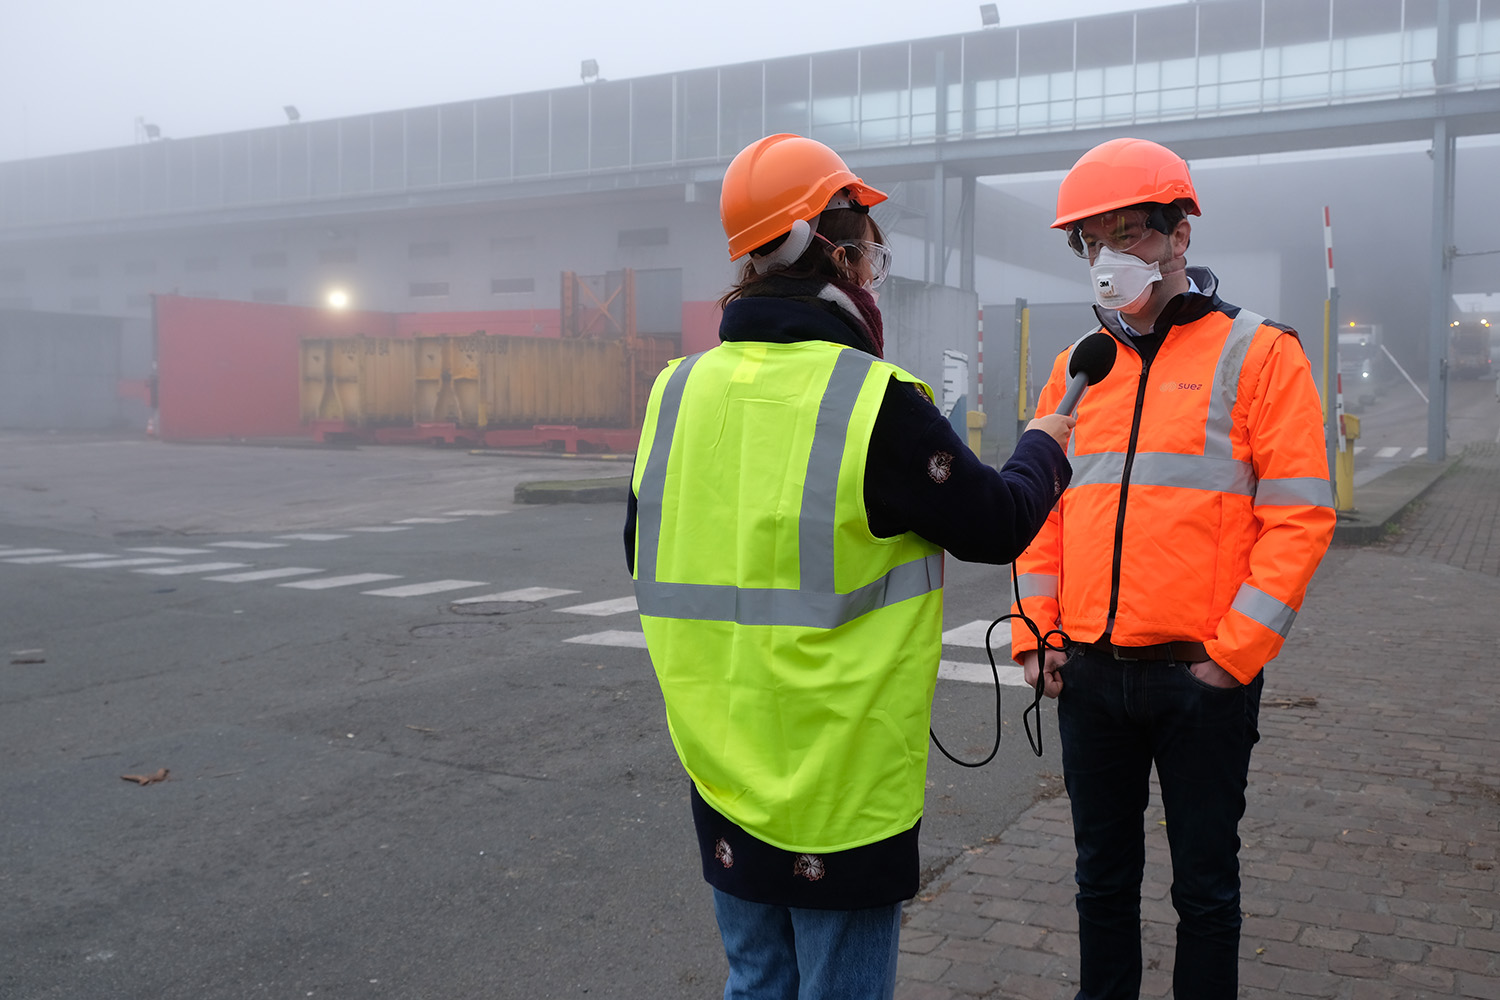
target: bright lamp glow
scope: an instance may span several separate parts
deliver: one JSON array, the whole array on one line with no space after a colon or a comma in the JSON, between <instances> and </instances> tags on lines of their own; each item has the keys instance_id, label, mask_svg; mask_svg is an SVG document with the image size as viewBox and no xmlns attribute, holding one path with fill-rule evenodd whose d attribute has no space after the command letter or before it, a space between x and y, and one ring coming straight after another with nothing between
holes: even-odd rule
<instances>
[{"instance_id":1,"label":"bright lamp glow","mask_svg":"<svg viewBox=\"0 0 1500 1000\"><path fill-rule=\"evenodd\" d=\"M341 310L346 309L349 305L350 299L348 293L342 289L332 289L327 294L326 299L326 303L329 308L337 310Z\"/></svg>"}]
</instances>

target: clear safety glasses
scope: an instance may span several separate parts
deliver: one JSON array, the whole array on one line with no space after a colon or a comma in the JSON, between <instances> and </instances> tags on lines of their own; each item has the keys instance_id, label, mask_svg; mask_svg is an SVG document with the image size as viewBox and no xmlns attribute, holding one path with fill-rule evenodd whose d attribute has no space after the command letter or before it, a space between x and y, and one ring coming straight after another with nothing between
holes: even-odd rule
<instances>
[{"instance_id":1,"label":"clear safety glasses","mask_svg":"<svg viewBox=\"0 0 1500 1000\"><path fill-rule=\"evenodd\" d=\"M1082 259L1091 260L1103 245L1118 253L1128 253L1154 231L1166 232L1166 224L1159 212L1136 208L1126 208L1097 215L1072 224L1068 230L1068 243L1073 252Z\"/></svg>"},{"instance_id":2,"label":"clear safety glasses","mask_svg":"<svg viewBox=\"0 0 1500 1000\"><path fill-rule=\"evenodd\" d=\"M891 263L891 251L886 245L867 240L840 241L835 245L856 251L869 267L872 278L870 287L878 288L889 275Z\"/></svg>"}]
</instances>

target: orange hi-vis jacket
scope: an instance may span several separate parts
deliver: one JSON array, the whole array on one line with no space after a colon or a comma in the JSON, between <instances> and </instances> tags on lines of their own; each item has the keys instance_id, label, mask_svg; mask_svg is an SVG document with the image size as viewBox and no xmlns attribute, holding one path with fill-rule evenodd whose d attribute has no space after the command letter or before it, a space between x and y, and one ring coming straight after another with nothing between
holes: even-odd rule
<instances>
[{"instance_id":1,"label":"orange hi-vis jacket","mask_svg":"<svg viewBox=\"0 0 1500 1000\"><path fill-rule=\"evenodd\" d=\"M1171 301L1155 328L1167 331L1154 358L1145 363L1113 313L1099 312L1105 328L1121 343L1113 370L1083 395L1068 452L1075 476L1042 530L1016 564L1022 602L1011 611L1024 610L1043 631L1059 626L1073 642L1110 642L1118 646L1145 646L1174 641L1203 642L1211 659L1246 684L1279 652L1335 527L1319 401L1308 361L1295 332L1218 300L1211 271L1193 267L1191 274L1204 293L1187 293ZM1053 412L1065 390L1070 349L1058 357L1038 402L1037 413ZM1013 620L1012 653L1017 659L1038 646L1030 631Z\"/></svg>"}]
</instances>

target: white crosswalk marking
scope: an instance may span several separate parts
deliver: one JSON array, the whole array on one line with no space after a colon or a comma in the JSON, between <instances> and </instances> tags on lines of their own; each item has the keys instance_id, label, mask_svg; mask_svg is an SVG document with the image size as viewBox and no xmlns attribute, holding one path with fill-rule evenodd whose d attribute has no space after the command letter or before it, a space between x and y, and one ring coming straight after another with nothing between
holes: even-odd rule
<instances>
[{"instance_id":1,"label":"white crosswalk marking","mask_svg":"<svg viewBox=\"0 0 1500 1000\"><path fill-rule=\"evenodd\" d=\"M192 548L158 546L154 547L135 547L126 549L126 551L151 555L183 556L209 554L211 550L204 548Z\"/></svg>"},{"instance_id":2,"label":"white crosswalk marking","mask_svg":"<svg viewBox=\"0 0 1500 1000\"><path fill-rule=\"evenodd\" d=\"M351 586L399 578L398 574L365 573L323 578L311 580L282 583L276 586L291 588L314 590L320 590L346 586Z\"/></svg>"},{"instance_id":3,"label":"white crosswalk marking","mask_svg":"<svg viewBox=\"0 0 1500 1000\"><path fill-rule=\"evenodd\" d=\"M1366 450L1366 446L1362 445L1356 445L1353 450L1354 454L1357 456L1364 452Z\"/></svg>"},{"instance_id":4,"label":"white crosswalk marking","mask_svg":"<svg viewBox=\"0 0 1500 1000\"><path fill-rule=\"evenodd\" d=\"M1411 457L1414 459L1422 457L1428 452L1428 448L1425 445L1414 449Z\"/></svg>"},{"instance_id":5,"label":"white crosswalk marking","mask_svg":"<svg viewBox=\"0 0 1500 1000\"><path fill-rule=\"evenodd\" d=\"M411 584L376 590L363 591L362 593L373 596L400 597L420 596L454 590L485 586L486 582L480 581L446 579L422 583Z\"/></svg>"},{"instance_id":6,"label":"white crosswalk marking","mask_svg":"<svg viewBox=\"0 0 1500 1000\"><path fill-rule=\"evenodd\" d=\"M14 558L5 558L4 561L16 564L34 565L38 564L61 563L72 561L83 561L96 559L109 558L109 553L97 553L36 555Z\"/></svg>"},{"instance_id":7,"label":"white crosswalk marking","mask_svg":"<svg viewBox=\"0 0 1500 1000\"><path fill-rule=\"evenodd\" d=\"M997 672L1001 685L1030 688L1025 682L1023 669L1018 666L999 663L998 658L996 670L993 674L989 665L944 660L940 662L938 678L972 683L993 684Z\"/></svg>"},{"instance_id":8,"label":"white crosswalk marking","mask_svg":"<svg viewBox=\"0 0 1500 1000\"><path fill-rule=\"evenodd\" d=\"M608 616L628 612L635 612L638 608L634 595L627 597L559 609L560 612L593 616Z\"/></svg>"},{"instance_id":9,"label":"white crosswalk marking","mask_svg":"<svg viewBox=\"0 0 1500 1000\"><path fill-rule=\"evenodd\" d=\"M178 562L174 558L158 556L141 556L128 558L112 558L82 562L67 563L63 565L69 568L119 568L167 564Z\"/></svg>"},{"instance_id":10,"label":"white crosswalk marking","mask_svg":"<svg viewBox=\"0 0 1500 1000\"><path fill-rule=\"evenodd\" d=\"M538 587L530 587L498 593L459 599L452 603L463 604L489 602L540 602L551 598L579 593L573 590Z\"/></svg>"},{"instance_id":11,"label":"white crosswalk marking","mask_svg":"<svg viewBox=\"0 0 1500 1000\"><path fill-rule=\"evenodd\" d=\"M563 640L570 643L645 649L646 643L644 633L613 630L574 637Z\"/></svg>"},{"instance_id":12,"label":"white crosswalk marking","mask_svg":"<svg viewBox=\"0 0 1500 1000\"><path fill-rule=\"evenodd\" d=\"M393 524L400 525L433 524L442 524L455 523L455 519L451 518L417 517L411 517L393 522Z\"/></svg>"},{"instance_id":13,"label":"white crosswalk marking","mask_svg":"<svg viewBox=\"0 0 1500 1000\"><path fill-rule=\"evenodd\" d=\"M505 513L504 511L492 510L457 510L455 511L443 512L442 516L456 518L474 516L496 516Z\"/></svg>"},{"instance_id":14,"label":"white crosswalk marking","mask_svg":"<svg viewBox=\"0 0 1500 1000\"><path fill-rule=\"evenodd\" d=\"M190 564L141 569L133 570L139 573L161 575L179 575L241 568L250 564L240 562L215 562L209 563Z\"/></svg>"},{"instance_id":15,"label":"white crosswalk marking","mask_svg":"<svg viewBox=\"0 0 1500 1000\"><path fill-rule=\"evenodd\" d=\"M989 620L976 620L946 631L942 634L942 640L945 645L955 645L981 649L985 648L985 636L993 621ZM1010 622L1003 622L995 626L990 636L990 641L996 649L1010 646Z\"/></svg>"},{"instance_id":16,"label":"white crosswalk marking","mask_svg":"<svg viewBox=\"0 0 1500 1000\"><path fill-rule=\"evenodd\" d=\"M1376 458L1381 459L1387 459L1392 458L1399 454L1402 449L1397 446L1387 446L1379 449L1376 454Z\"/></svg>"},{"instance_id":17,"label":"white crosswalk marking","mask_svg":"<svg viewBox=\"0 0 1500 1000\"><path fill-rule=\"evenodd\" d=\"M292 567L281 567L272 569L256 570L239 573L207 577L208 580L233 583L250 582L325 572L325 570L314 568Z\"/></svg>"},{"instance_id":18,"label":"white crosswalk marking","mask_svg":"<svg viewBox=\"0 0 1500 1000\"><path fill-rule=\"evenodd\" d=\"M344 539L350 536L346 534L305 532L307 533L302 533L288 534L276 536L276 538L290 540L321 541L327 541Z\"/></svg>"},{"instance_id":19,"label":"white crosswalk marking","mask_svg":"<svg viewBox=\"0 0 1500 1000\"><path fill-rule=\"evenodd\" d=\"M241 541L226 541L222 542L209 543L212 547L251 550L260 550L286 547L285 542Z\"/></svg>"},{"instance_id":20,"label":"white crosswalk marking","mask_svg":"<svg viewBox=\"0 0 1500 1000\"><path fill-rule=\"evenodd\" d=\"M59 550L47 548L21 548L17 549L12 549L2 554L5 558L56 553Z\"/></svg>"},{"instance_id":21,"label":"white crosswalk marking","mask_svg":"<svg viewBox=\"0 0 1500 1000\"><path fill-rule=\"evenodd\" d=\"M376 526L358 527L347 529L348 531L366 533L378 533L395 532L409 530L411 529L406 526L384 525L386 526Z\"/></svg>"}]
</instances>

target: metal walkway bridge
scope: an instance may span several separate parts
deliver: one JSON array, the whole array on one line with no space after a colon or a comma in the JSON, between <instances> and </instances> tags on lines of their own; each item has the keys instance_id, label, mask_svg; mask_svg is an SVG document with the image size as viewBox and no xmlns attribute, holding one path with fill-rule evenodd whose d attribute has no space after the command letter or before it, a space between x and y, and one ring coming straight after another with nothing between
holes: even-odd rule
<instances>
[{"instance_id":1,"label":"metal walkway bridge","mask_svg":"<svg viewBox=\"0 0 1500 1000\"><path fill-rule=\"evenodd\" d=\"M855 169L880 179L967 177L1066 167L1084 149L1110 135L1135 134L1163 141L1189 158L1336 146L1500 132L1500 0L1205 0L1195 3L977 32L255 130L153 142L92 152L0 163L0 241L360 212L407 207L522 200L719 181L729 158L752 139L781 130L811 135L842 151Z\"/></svg>"}]
</instances>

